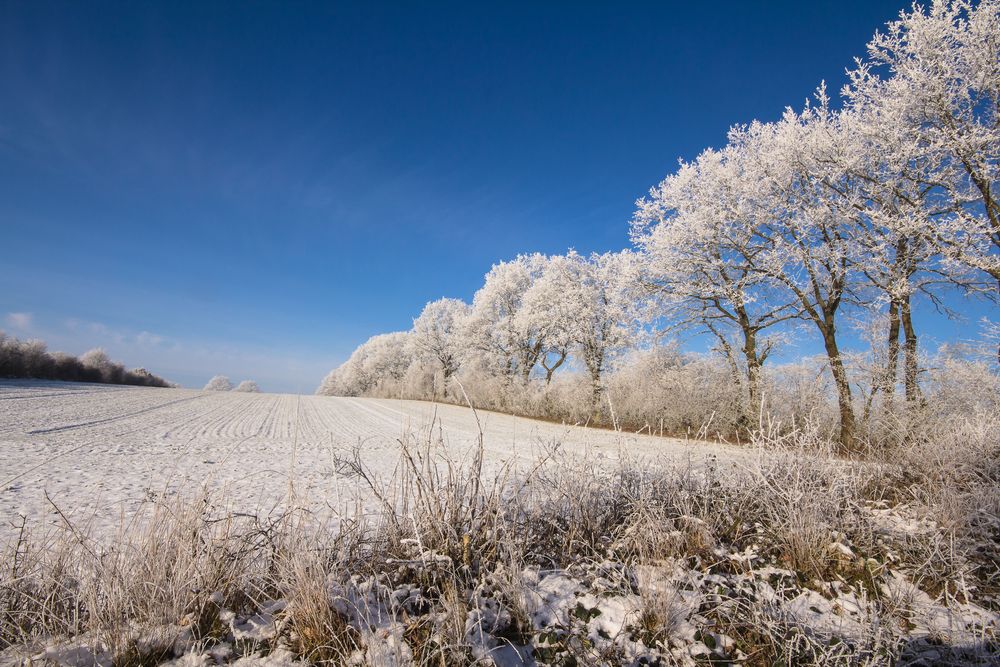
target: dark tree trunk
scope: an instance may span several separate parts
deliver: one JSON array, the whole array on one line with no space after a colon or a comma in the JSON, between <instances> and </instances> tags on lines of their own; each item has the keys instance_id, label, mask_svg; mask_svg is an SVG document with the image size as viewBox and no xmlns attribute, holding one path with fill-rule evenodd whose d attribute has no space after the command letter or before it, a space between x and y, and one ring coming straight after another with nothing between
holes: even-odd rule
<instances>
[{"instance_id":1,"label":"dark tree trunk","mask_svg":"<svg viewBox=\"0 0 1000 667\"><path fill-rule=\"evenodd\" d=\"M760 355L757 339L758 330L752 324L744 308L736 308L738 322L744 342L741 350L746 364L746 378L741 373L734 349L724 335L709 324L709 329L716 335L729 363L734 382L742 397L744 381L746 385L746 404L741 407L740 424L741 428L751 428L753 423L759 419L761 407L760 379L764 355Z\"/></svg>"},{"instance_id":2,"label":"dark tree trunk","mask_svg":"<svg viewBox=\"0 0 1000 667\"><path fill-rule=\"evenodd\" d=\"M853 409L852 394L848 377L844 367L836 337L836 331L832 314L828 314L821 328L825 347L838 395L838 404L840 420L840 443L843 450L847 453L853 449L855 436L855 419Z\"/></svg>"},{"instance_id":3,"label":"dark tree trunk","mask_svg":"<svg viewBox=\"0 0 1000 667\"><path fill-rule=\"evenodd\" d=\"M547 363L545 356L543 355L541 359L541 364L546 372L545 382L547 387L551 382L551 380L554 373L564 362L568 354L564 351L559 354L557 361L550 367Z\"/></svg>"},{"instance_id":4,"label":"dark tree trunk","mask_svg":"<svg viewBox=\"0 0 1000 667\"><path fill-rule=\"evenodd\" d=\"M600 397L602 392L601 379L604 357L603 352L592 351L594 352L584 354L586 365L591 378L592 388L592 407L595 417L599 411Z\"/></svg>"},{"instance_id":5,"label":"dark tree trunk","mask_svg":"<svg viewBox=\"0 0 1000 667\"><path fill-rule=\"evenodd\" d=\"M900 347L899 343L900 333L900 304L896 298L891 298L889 306L889 324L887 356L884 375L878 388L884 391L886 402L891 407L895 395L898 370L898 362Z\"/></svg>"},{"instance_id":6,"label":"dark tree trunk","mask_svg":"<svg viewBox=\"0 0 1000 667\"><path fill-rule=\"evenodd\" d=\"M709 322L706 323L707 328L715 335L719 342L719 345L725 357L727 363L734 383L738 390L741 398L743 394L743 378L735 352L732 346L720 330L719 330ZM746 410L742 409L743 415L745 421Z\"/></svg>"},{"instance_id":7,"label":"dark tree trunk","mask_svg":"<svg viewBox=\"0 0 1000 667\"><path fill-rule=\"evenodd\" d=\"M597 410L599 406L600 398L602 392L602 388L600 378L600 370L591 370L592 394L592 400L595 410Z\"/></svg>"},{"instance_id":8,"label":"dark tree trunk","mask_svg":"<svg viewBox=\"0 0 1000 667\"><path fill-rule=\"evenodd\" d=\"M759 419L761 407L760 379L763 361L758 352L756 331L747 327L744 331L744 346L743 350L747 365L747 376L748 398L751 412L749 416L755 419Z\"/></svg>"},{"instance_id":9,"label":"dark tree trunk","mask_svg":"<svg viewBox=\"0 0 1000 667\"><path fill-rule=\"evenodd\" d=\"M541 343L537 343L530 347L522 348L521 355L520 373L524 383L529 380L531 371L538 362L542 348Z\"/></svg>"},{"instance_id":10,"label":"dark tree trunk","mask_svg":"<svg viewBox=\"0 0 1000 667\"><path fill-rule=\"evenodd\" d=\"M910 298L908 294L902 302L901 311L901 318L904 336L904 378L905 394L907 402L914 402L920 399L920 391L918 379L918 340L911 317Z\"/></svg>"}]
</instances>

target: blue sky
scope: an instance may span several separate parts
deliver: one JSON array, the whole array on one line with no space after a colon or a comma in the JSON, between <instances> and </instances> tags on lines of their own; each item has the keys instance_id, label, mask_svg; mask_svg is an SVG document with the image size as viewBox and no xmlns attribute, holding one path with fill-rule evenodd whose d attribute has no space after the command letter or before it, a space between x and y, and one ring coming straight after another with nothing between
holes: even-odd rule
<instances>
[{"instance_id":1,"label":"blue sky","mask_svg":"<svg viewBox=\"0 0 1000 667\"><path fill-rule=\"evenodd\" d=\"M445 295L469 299L492 263L521 253L607 250L625 247L633 202L684 158L723 143L730 124L777 117L784 106L799 106L823 78L836 90L875 29L897 15L906 2L621 3L189 3L15 2L0 2L0 298L0 327L20 337L43 337L54 348L78 353L100 343L115 357L195 387L216 373L257 380L267 390L311 392L326 372L371 334L407 328L425 302Z\"/></svg>"}]
</instances>

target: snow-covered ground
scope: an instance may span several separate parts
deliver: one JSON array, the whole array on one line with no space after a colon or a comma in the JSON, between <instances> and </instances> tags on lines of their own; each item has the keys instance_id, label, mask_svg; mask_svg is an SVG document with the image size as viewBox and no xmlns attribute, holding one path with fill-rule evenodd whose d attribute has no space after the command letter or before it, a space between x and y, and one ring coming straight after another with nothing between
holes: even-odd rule
<instances>
[{"instance_id":1,"label":"snow-covered ground","mask_svg":"<svg viewBox=\"0 0 1000 667\"><path fill-rule=\"evenodd\" d=\"M148 661L178 658L174 664L289 664L308 652L297 623L308 616L315 584L356 643L344 645L355 664L407 664L425 642L412 628L432 628L433 641L490 665L559 664L569 656L584 656L583 664L694 664L738 660L767 649L819 664L997 664L995 589L977 570L990 544L960 544L922 508L886 502L887 494L863 491L868 483L893 484L890 471L798 452L732 447L541 422L454 406L408 401L139 388L30 381L0 381L0 545L17 536L23 521L33 528L35 540L19 541L12 563L34 563L27 576L10 568L10 587L30 592L7 600L25 635L0 652L0 664L111 664L134 649ZM294 503L322 521L381 507L344 462L359 454L369 474L389 479L405 447L430 442L437 462L467 462L475 451L482 431L485 477L508 467L537 470L542 456L556 469L597 467L598 475L530 476L554 484L529 513L505 518L515 530L495 531L485 512L453 532L428 530L435 520L410 516L416 539L402 532L373 548L378 569L364 563L367 553L348 547L329 563L313 549L279 550L204 516L200 503L150 503L162 495L196 496L204 488L235 512L261 515ZM33 629L36 587L53 583L68 596L72 619ZM156 590L156 605L123 619L113 603L76 627L75 606L115 590L128 609ZM315 523L266 522L295 545L311 544ZM631 469L623 460L660 474L633 488L607 471ZM115 525L157 507L157 520L116 540ZM258 563L213 579L234 554L252 554L240 563ZM48 550L39 529L74 526L54 537ZM191 561L176 571L161 566L179 554ZM108 538L97 552L79 534ZM316 636L334 642L336 624ZM62 557L79 568L66 573ZM546 533L564 531L549 543Z\"/></svg>"},{"instance_id":2,"label":"snow-covered ground","mask_svg":"<svg viewBox=\"0 0 1000 667\"><path fill-rule=\"evenodd\" d=\"M430 429L445 443L440 455L460 461L476 446L479 430L476 415L468 408L411 401L266 394L227 393L37 381L0 381L0 544L15 534L25 516L29 525L60 524L60 511L73 522L100 532L111 529L151 498L163 493L193 495L203 488L221 489L236 511L265 511L286 499L292 481L297 500L330 512L353 511L358 498L367 506L369 499L355 479L338 473L336 462L359 446L363 461L379 474L390 475L398 459L401 439L426 443ZM735 448L536 421L490 412L479 412L488 469L511 459L529 466L553 445L591 460L613 463L623 456L645 459L650 465L716 456L722 461L736 463L743 455Z\"/></svg>"}]
</instances>

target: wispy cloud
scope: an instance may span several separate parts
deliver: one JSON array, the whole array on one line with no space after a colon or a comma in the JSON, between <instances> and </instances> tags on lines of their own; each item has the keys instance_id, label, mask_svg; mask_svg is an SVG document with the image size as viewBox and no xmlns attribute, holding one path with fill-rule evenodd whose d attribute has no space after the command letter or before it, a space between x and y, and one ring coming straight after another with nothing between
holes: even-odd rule
<instances>
[{"instance_id":1,"label":"wispy cloud","mask_svg":"<svg viewBox=\"0 0 1000 667\"><path fill-rule=\"evenodd\" d=\"M20 331L26 331L30 329L32 325L33 317L32 313L22 312L9 312L5 319L6 324L13 329Z\"/></svg>"},{"instance_id":2,"label":"wispy cloud","mask_svg":"<svg viewBox=\"0 0 1000 667\"><path fill-rule=\"evenodd\" d=\"M144 330L137 333L117 329L100 322L88 321L72 318L64 321L64 325L66 330L75 334L83 334L100 338L102 344L114 343L122 345L130 345L143 348L166 347L170 346L177 347L177 343L159 334Z\"/></svg>"},{"instance_id":3,"label":"wispy cloud","mask_svg":"<svg viewBox=\"0 0 1000 667\"><path fill-rule=\"evenodd\" d=\"M103 339L104 345L111 342L120 344L126 342L128 337L125 333L114 330L101 322L92 322L73 319L68 319L65 323L67 329L76 333L84 333L99 336Z\"/></svg>"},{"instance_id":4,"label":"wispy cloud","mask_svg":"<svg viewBox=\"0 0 1000 667\"><path fill-rule=\"evenodd\" d=\"M142 331L135 336L135 342L139 345L145 347L158 347L168 344L168 341L164 337L154 333L146 331Z\"/></svg>"}]
</instances>

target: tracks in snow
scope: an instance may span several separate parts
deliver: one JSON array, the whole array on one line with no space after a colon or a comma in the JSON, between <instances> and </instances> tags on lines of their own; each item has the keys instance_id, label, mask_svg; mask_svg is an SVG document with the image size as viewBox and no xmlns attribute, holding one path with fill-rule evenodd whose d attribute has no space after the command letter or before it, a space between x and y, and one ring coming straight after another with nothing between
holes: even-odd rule
<instances>
[{"instance_id":1,"label":"tracks in snow","mask_svg":"<svg viewBox=\"0 0 1000 667\"><path fill-rule=\"evenodd\" d=\"M177 399L131 412L106 418L65 425L48 428L27 431L26 435L38 435L89 427L110 422L124 420L139 416L162 408L168 406L195 400L201 398L200 395Z\"/></svg>"}]
</instances>

